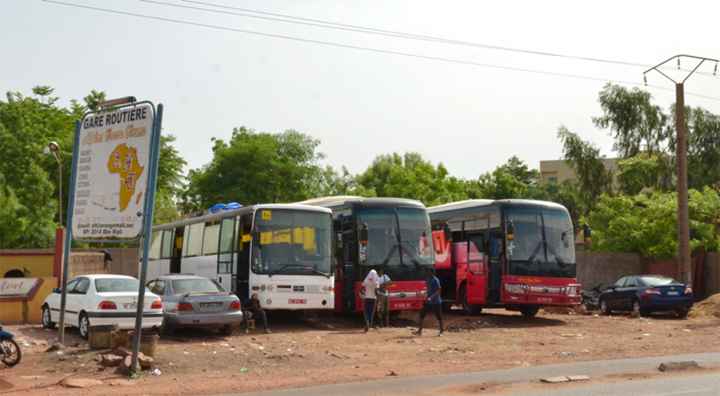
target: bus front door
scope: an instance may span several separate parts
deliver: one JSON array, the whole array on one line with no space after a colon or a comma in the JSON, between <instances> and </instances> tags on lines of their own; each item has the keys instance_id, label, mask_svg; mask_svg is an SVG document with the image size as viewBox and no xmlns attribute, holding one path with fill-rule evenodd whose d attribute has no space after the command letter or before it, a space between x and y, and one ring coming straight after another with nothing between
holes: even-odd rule
<instances>
[{"instance_id":1,"label":"bus front door","mask_svg":"<svg viewBox=\"0 0 720 396\"><path fill-rule=\"evenodd\" d=\"M235 292L242 301L248 300L250 289L249 281L251 258L252 224L252 214L246 214L241 216L239 220L238 233L239 234L237 239L238 243L237 265L236 274L236 287Z\"/></svg>"},{"instance_id":2,"label":"bus front door","mask_svg":"<svg viewBox=\"0 0 720 396\"><path fill-rule=\"evenodd\" d=\"M477 241L473 238L470 238L466 244L467 252L466 256L467 262L467 304L472 305L482 305L486 303L487 287L487 267L485 263L484 256L478 246L482 246L482 240Z\"/></svg>"},{"instance_id":3,"label":"bus front door","mask_svg":"<svg viewBox=\"0 0 720 396\"><path fill-rule=\"evenodd\" d=\"M233 269L235 266L234 242L236 230L236 217L224 218L221 223L218 249L217 266L217 280L225 290L235 292L235 285L233 281L234 275Z\"/></svg>"}]
</instances>

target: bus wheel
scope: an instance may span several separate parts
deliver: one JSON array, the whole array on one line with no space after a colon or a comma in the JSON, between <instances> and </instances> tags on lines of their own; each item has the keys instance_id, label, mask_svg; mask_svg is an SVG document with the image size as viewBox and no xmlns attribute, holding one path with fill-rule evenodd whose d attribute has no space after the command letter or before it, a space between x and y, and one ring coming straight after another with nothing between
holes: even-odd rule
<instances>
[{"instance_id":1,"label":"bus wheel","mask_svg":"<svg viewBox=\"0 0 720 396\"><path fill-rule=\"evenodd\" d=\"M530 306L532 307L524 307L520 310L523 317L528 318L534 318L537 314L539 310L539 307L535 306Z\"/></svg>"},{"instance_id":2,"label":"bus wheel","mask_svg":"<svg viewBox=\"0 0 720 396\"><path fill-rule=\"evenodd\" d=\"M462 285L460 291L460 299L462 303L463 311L468 315L478 315L482 312L482 307L478 305L474 304L469 304L467 296L466 285Z\"/></svg>"}]
</instances>

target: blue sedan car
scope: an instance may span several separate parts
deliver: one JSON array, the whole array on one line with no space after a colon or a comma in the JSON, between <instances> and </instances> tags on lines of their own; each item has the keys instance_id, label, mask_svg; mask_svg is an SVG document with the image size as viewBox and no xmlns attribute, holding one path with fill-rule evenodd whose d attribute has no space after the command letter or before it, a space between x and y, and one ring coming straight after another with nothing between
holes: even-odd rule
<instances>
[{"instance_id":1,"label":"blue sedan car","mask_svg":"<svg viewBox=\"0 0 720 396\"><path fill-rule=\"evenodd\" d=\"M685 318L693 304L693 293L691 288L671 278L657 275L636 275L621 278L602 293L599 298L599 304L602 313L608 315L613 311L628 311L644 316L657 311L673 311L680 317Z\"/></svg>"}]
</instances>

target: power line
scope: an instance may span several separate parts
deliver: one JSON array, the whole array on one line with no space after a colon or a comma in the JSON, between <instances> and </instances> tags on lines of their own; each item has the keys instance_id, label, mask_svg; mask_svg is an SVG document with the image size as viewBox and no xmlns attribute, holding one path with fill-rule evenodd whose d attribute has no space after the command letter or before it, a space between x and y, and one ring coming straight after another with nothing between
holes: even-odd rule
<instances>
[{"instance_id":1,"label":"power line","mask_svg":"<svg viewBox=\"0 0 720 396\"><path fill-rule=\"evenodd\" d=\"M417 34L369 27L319 19L308 18L291 15L246 8L195 0L182 0L183 2L213 7L228 10L242 11L243 13L216 10L198 7L187 6L154 0L139 0L143 2L179 8L193 9L208 12L294 24L353 32L379 35L383 36L464 46L518 53L600 63L647 68L653 65L636 62L559 53L555 52L518 48L446 38L423 34ZM697 72L699 74L715 77L715 73Z\"/></svg>"},{"instance_id":2,"label":"power line","mask_svg":"<svg viewBox=\"0 0 720 396\"><path fill-rule=\"evenodd\" d=\"M226 31L287 40L299 42L376 53L403 56L413 58L474 66L499 70L520 72L601 82L613 82L619 84L635 86L643 86L643 83L590 76L557 72L483 63L459 59L418 54L407 52L374 48L298 37L280 34L255 31L224 26L190 21L159 16L143 14L125 11L92 6L66 2L57 0L41 0L47 3L82 9L86 9L106 13L129 16L138 18L206 28L214 30ZM714 101L720 101L720 98L699 94L686 94ZM650 85L645 85L652 88L669 91L674 91L665 87Z\"/></svg>"}]
</instances>

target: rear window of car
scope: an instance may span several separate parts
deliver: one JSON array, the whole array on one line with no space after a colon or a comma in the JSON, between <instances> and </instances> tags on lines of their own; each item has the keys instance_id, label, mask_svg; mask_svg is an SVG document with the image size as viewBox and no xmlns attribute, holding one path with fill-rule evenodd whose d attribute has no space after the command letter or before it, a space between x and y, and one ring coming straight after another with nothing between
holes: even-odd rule
<instances>
[{"instance_id":1,"label":"rear window of car","mask_svg":"<svg viewBox=\"0 0 720 396\"><path fill-rule=\"evenodd\" d=\"M210 293L223 292L224 290L220 285L209 279L178 279L172 281L172 286L174 293L178 294L193 293Z\"/></svg>"},{"instance_id":2,"label":"rear window of car","mask_svg":"<svg viewBox=\"0 0 720 396\"><path fill-rule=\"evenodd\" d=\"M95 287L98 293L109 292L138 292L139 281L137 279L119 278L105 278L103 279L95 279Z\"/></svg>"},{"instance_id":3,"label":"rear window of car","mask_svg":"<svg viewBox=\"0 0 720 396\"><path fill-rule=\"evenodd\" d=\"M642 277L640 278L645 285L650 286L662 286L677 283L674 279L665 277Z\"/></svg>"}]
</instances>

